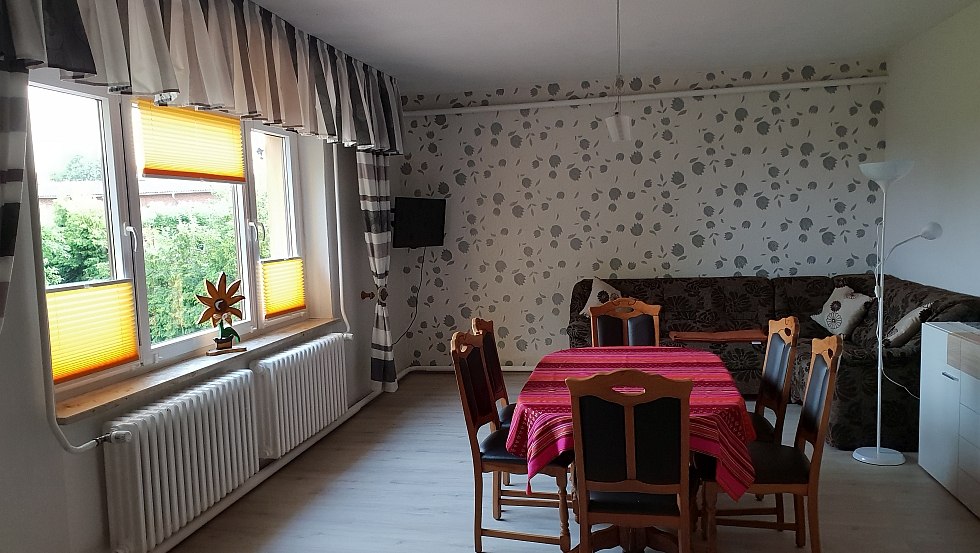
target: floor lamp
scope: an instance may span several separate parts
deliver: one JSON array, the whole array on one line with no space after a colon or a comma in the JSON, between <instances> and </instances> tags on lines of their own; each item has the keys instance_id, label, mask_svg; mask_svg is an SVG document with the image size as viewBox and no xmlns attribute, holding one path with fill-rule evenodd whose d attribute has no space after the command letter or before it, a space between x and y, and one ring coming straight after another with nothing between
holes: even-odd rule
<instances>
[{"instance_id":1,"label":"floor lamp","mask_svg":"<svg viewBox=\"0 0 980 553\"><path fill-rule=\"evenodd\" d=\"M914 163L910 161L895 160L886 162L861 164L860 169L864 175L877 183L882 192L882 216L876 244L875 291L878 306L877 325L877 384L876 447L860 447L853 452L853 458L861 462L876 465L887 466L902 465L905 461L903 454L895 450L881 447L882 386L883 370L883 340L884 336L883 313L884 262L900 246L918 238L933 240L941 236L942 228L937 222L931 222L918 234L896 243L886 254L884 250L885 226L887 199L887 192L890 185L907 175Z\"/></svg>"}]
</instances>

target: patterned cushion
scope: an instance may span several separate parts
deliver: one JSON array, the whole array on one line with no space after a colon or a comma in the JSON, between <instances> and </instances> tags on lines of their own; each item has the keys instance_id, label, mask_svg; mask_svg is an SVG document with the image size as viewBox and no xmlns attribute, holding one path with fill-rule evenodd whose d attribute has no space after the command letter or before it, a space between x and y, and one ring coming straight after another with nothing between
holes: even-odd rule
<instances>
[{"instance_id":1,"label":"patterned cushion","mask_svg":"<svg viewBox=\"0 0 980 553\"><path fill-rule=\"evenodd\" d=\"M591 307L598 306L623 296L619 290L602 280L597 278L592 278L592 284L591 291L588 298L580 312L581 315L589 316Z\"/></svg>"},{"instance_id":2,"label":"patterned cushion","mask_svg":"<svg viewBox=\"0 0 980 553\"><path fill-rule=\"evenodd\" d=\"M857 324L863 319L870 301L870 297L856 292L848 286L842 286L834 290L824 305L820 313L810 317L832 333L842 336L846 339Z\"/></svg>"},{"instance_id":3,"label":"patterned cushion","mask_svg":"<svg viewBox=\"0 0 980 553\"><path fill-rule=\"evenodd\" d=\"M897 323L886 332L882 342L885 347L900 347L904 345L921 329L921 316L929 307L928 305L913 309Z\"/></svg>"}]
</instances>

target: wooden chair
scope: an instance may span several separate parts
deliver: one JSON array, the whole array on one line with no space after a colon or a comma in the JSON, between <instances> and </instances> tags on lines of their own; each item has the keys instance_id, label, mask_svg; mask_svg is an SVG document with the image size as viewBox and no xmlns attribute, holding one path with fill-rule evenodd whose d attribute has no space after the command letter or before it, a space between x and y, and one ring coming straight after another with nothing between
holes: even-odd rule
<instances>
[{"instance_id":1,"label":"wooden chair","mask_svg":"<svg viewBox=\"0 0 980 553\"><path fill-rule=\"evenodd\" d=\"M484 341L482 350L491 387L492 396L497 405L500 428L509 430L516 405L509 402L507 390L497 349L493 322L479 318L472 318L471 325L473 334L483 333ZM511 485L510 473L505 472L501 476L503 485L507 486Z\"/></svg>"},{"instance_id":2,"label":"wooden chair","mask_svg":"<svg viewBox=\"0 0 980 553\"><path fill-rule=\"evenodd\" d=\"M502 428L509 428L513 415L515 404L509 402L506 386L496 344L493 322L479 318L473 318L471 322L473 335L482 332L484 342L482 348L491 387L492 396L498 407L498 415Z\"/></svg>"},{"instance_id":3,"label":"wooden chair","mask_svg":"<svg viewBox=\"0 0 980 553\"><path fill-rule=\"evenodd\" d=\"M590 307L592 346L660 346L660 305L650 305L634 298L616 298L599 306Z\"/></svg>"},{"instance_id":4,"label":"wooden chair","mask_svg":"<svg viewBox=\"0 0 980 553\"><path fill-rule=\"evenodd\" d=\"M540 472L555 477L558 487L557 501L551 494L500 489L500 473L527 474L527 460L512 454L506 450L507 431L501 429L483 354L484 337L482 332L471 333L455 332L451 342L451 353L471 450L474 474L474 546L477 553L482 552L482 536L559 545L562 551L570 550L567 501L567 475L571 459L571 455L562 455ZM482 520L483 473L493 473L493 518L500 520L502 505L542 507L558 507L560 531L557 536L525 533L484 528ZM477 436L478 431L488 423L494 428L484 440L480 441Z\"/></svg>"},{"instance_id":5,"label":"wooden chair","mask_svg":"<svg viewBox=\"0 0 980 553\"><path fill-rule=\"evenodd\" d=\"M812 553L820 553L820 542L818 508L819 476L830 411L842 349L842 339L837 335L820 340L813 340L810 368L799 422L793 447L773 442L754 442L748 445L755 472L755 480L746 493L753 494L777 494L788 493L794 495L794 521L790 523L776 521L715 518L715 503L718 491L716 482L705 482L705 493L709 552L716 551L716 525L723 525L796 531L796 547L805 546L807 524L810 531ZM808 442L812 447L812 454L807 458L806 449ZM804 497L806 501L806 523L804 519Z\"/></svg>"},{"instance_id":6,"label":"wooden chair","mask_svg":"<svg viewBox=\"0 0 980 553\"><path fill-rule=\"evenodd\" d=\"M755 432L757 441L781 443L783 432L785 413L789 400L792 369L796 356L799 327L799 321L794 315L783 319L770 321L769 325L766 352L759 391L756 398L754 411L750 415ZM775 496L775 507L767 507L725 511L721 514L732 515L775 515L778 523L783 524L785 512L782 493ZM770 422L765 416L767 408L773 412L775 423ZM763 495L757 495L757 500L762 500Z\"/></svg>"},{"instance_id":7,"label":"wooden chair","mask_svg":"<svg viewBox=\"0 0 980 553\"><path fill-rule=\"evenodd\" d=\"M677 529L676 543L681 553L690 553L691 512L690 503L689 409L692 382L671 380L661 376L634 370L622 370L581 379L566 379L572 400L575 461L576 510L580 527L580 553L593 552L591 525L606 523L629 528L668 527ZM641 389L637 392L617 390L623 388Z\"/></svg>"},{"instance_id":8,"label":"wooden chair","mask_svg":"<svg viewBox=\"0 0 980 553\"><path fill-rule=\"evenodd\" d=\"M770 321L769 326L766 354L763 366L760 388L755 403L754 413L750 413L757 441L772 442L781 442L786 408L789 401L792 368L796 354L799 329L799 321L794 315L783 319ZM772 423L765 417L766 409L772 410L776 423Z\"/></svg>"}]
</instances>

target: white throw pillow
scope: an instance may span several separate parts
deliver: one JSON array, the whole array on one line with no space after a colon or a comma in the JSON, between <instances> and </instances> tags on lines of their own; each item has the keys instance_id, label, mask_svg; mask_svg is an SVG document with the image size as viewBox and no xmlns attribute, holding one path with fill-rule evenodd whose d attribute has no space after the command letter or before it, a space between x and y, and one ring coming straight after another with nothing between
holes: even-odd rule
<instances>
[{"instance_id":1,"label":"white throw pillow","mask_svg":"<svg viewBox=\"0 0 980 553\"><path fill-rule=\"evenodd\" d=\"M886 347L901 347L907 343L921 328L921 315L923 311L927 309L929 305L927 305L913 309L885 333L883 344Z\"/></svg>"},{"instance_id":2,"label":"white throw pillow","mask_svg":"<svg viewBox=\"0 0 980 553\"><path fill-rule=\"evenodd\" d=\"M846 338L864 317L872 298L866 295L858 293L848 286L843 286L835 289L824 305L822 311L810 317L833 334Z\"/></svg>"},{"instance_id":3,"label":"white throw pillow","mask_svg":"<svg viewBox=\"0 0 980 553\"><path fill-rule=\"evenodd\" d=\"M602 280L597 278L593 278L592 283L592 289L588 299L584 307L580 312L581 315L590 316L590 307L601 305L611 300L619 298L622 296L621 292Z\"/></svg>"}]
</instances>

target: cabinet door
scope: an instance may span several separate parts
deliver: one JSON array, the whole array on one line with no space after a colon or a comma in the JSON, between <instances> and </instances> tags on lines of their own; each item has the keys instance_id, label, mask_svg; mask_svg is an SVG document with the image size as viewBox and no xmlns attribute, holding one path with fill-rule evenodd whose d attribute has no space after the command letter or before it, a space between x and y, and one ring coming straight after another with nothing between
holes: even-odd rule
<instances>
[{"instance_id":1,"label":"cabinet door","mask_svg":"<svg viewBox=\"0 0 980 553\"><path fill-rule=\"evenodd\" d=\"M922 331L921 383L919 446L919 464L947 489L954 490L957 468L959 423L960 371L946 364L947 333L925 324Z\"/></svg>"}]
</instances>

